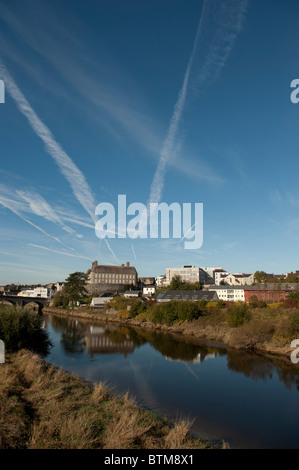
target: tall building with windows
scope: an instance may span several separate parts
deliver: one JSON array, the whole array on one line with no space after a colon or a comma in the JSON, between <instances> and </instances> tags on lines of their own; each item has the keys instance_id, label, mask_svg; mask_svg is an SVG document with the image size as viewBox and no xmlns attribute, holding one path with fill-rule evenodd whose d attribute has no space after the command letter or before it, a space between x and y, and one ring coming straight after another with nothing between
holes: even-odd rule
<instances>
[{"instance_id":1,"label":"tall building with windows","mask_svg":"<svg viewBox=\"0 0 299 470\"><path fill-rule=\"evenodd\" d=\"M179 276L182 282L191 283L200 282L199 269L192 265L185 265L180 268L167 268L166 271L166 279L165 284L168 285L170 284L174 276Z\"/></svg>"},{"instance_id":2,"label":"tall building with windows","mask_svg":"<svg viewBox=\"0 0 299 470\"><path fill-rule=\"evenodd\" d=\"M129 262L120 266L106 265L99 265L97 261L92 262L92 268L87 271L87 290L91 293L95 293L114 292L121 291L125 285L131 285L136 286L138 276L135 267L131 266Z\"/></svg>"}]
</instances>

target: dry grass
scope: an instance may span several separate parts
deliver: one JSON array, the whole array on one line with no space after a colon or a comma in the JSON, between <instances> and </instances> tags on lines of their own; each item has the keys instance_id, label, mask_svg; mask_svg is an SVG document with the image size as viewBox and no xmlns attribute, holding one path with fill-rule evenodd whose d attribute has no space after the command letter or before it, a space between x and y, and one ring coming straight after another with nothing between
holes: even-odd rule
<instances>
[{"instance_id":1,"label":"dry grass","mask_svg":"<svg viewBox=\"0 0 299 470\"><path fill-rule=\"evenodd\" d=\"M18 448L41 449L90 449L94 448L117 449L130 449L147 448L151 449L184 448L211 448L210 445L190 435L188 423L182 421L171 427L166 420L139 408L127 394L118 398L106 384L101 383L90 386L76 376L51 366L40 360L39 356L23 350L16 354L8 355L5 364L0 365L0 449Z\"/></svg>"}]
</instances>

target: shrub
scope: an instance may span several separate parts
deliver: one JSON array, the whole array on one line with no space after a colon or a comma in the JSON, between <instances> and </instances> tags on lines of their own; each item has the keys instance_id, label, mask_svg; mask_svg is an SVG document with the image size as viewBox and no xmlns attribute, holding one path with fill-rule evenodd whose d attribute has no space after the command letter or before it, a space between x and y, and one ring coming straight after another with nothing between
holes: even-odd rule
<instances>
[{"instance_id":1,"label":"shrub","mask_svg":"<svg viewBox=\"0 0 299 470\"><path fill-rule=\"evenodd\" d=\"M248 306L244 303L240 302L237 302L227 309L227 320L228 324L232 327L237 327L242 325L247 321L250 319L250 312Z\"/></svg>"},{"instance_id":2,"label":"shrub","mask_svg":"<svg viewBox=\"0 0 299 470\"><path fill-rule=\"evenodd\" d=\"M251 308L266 308L267 306L266 302L263 301L258 299L256 295L252 295L249 300L249 304Z\"/></svg>"},{"instance_id":3,"label":"shrub","mask_svg":"<svg viewBox=\"0 0 299 470\"><path fill-rule=\"evenodd\" d=\"M279 302L276 302L272 303L268 303L267 306L269 308L276 309L282 306L283 304Z\"/></svg>"},{"instance_id":4,"label":"shrub","mask_svg":"<svg viewBox=\"0 0 299 470\"><path fill-rule=\"evenodd\" d=\"M201 312L199 305L199 303L190 301L170 301L163 303L157 304L150 309L150 313L149 317L153 322L157 323L161 323L172 324L177 321L189 321L197 318L200 316Z\"/></svg>"},{"instance_id":5,"label":"shrub","mask_svg":"<svg viewBox=\"0 0 299 470\"><path fill-rule=\"evenodd\" d=\"M131 316L130 311L124 310L122 310L117 313L118 318L123 319L129 319Z\"/></svg>"},{"instance_id":6,"label":"shrub","mask_svg":"<svg viewBox=\"0 0 299 470\"><path fill-rule=\"evenodd\" d=\"M4 342L6 351L11 352L15 352L21 349L26 349L44 356L48 354L49 350L52 345L48 337L47 331L42 328L42 317L29 310L23 310L12 306L0 305L0 337Z\"/></svg>"},{"instance_id":7,"label":"shrub","mask_svg":"<svg viewBox=\"0 0 299 470\"><path fill-rule=\"evenodd\" d=\"M234 331L232 337L233 345L250 349L254 349L258 345L262 345L267 342L271 341L272 338L275 331L275 327L272 321L259 319L252 319L252 320L244 324L239 328Z\"/></svg>"},{"instance_id":8,"label":"shrub","mask_svg":"<svg viewBox=\"0 0 299 470\"><path fill-rule=\"evenodd\" d=\"M297 334L299 333L299 311L295 311L291 316L290 324L291 330L292 333Z\"/></svg>"},{"instance_id":9,"label":"shrub","mask_svg":"<svg viewBox=\"0 0 299 470\"><path fill-rule=\"evenodd\" d=\"M128 305L130 305L130 299L126 299L126 298L121 296L117 296L110 300L110 306L112 309L119 310L126 310Z\"/></svg>"},{"instance_id":10,"label":"shrub","mask_svg":"<svg viewBox=\"0 0 299 470\"><path fill-rule=\"evenodd\" d=\"M132 305L130 309L130 316L133 318L140 314L145 312L147 310L147 306L146 303L145 303L140 300L136 300Z\"/></svg>"}]
</instances>

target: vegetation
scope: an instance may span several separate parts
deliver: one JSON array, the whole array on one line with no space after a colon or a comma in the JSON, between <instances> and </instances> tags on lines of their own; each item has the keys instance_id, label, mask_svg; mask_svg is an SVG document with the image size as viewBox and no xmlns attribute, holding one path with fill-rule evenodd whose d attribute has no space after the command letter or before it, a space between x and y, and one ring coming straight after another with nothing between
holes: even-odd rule
<instances>
[{"instance_id":1,"label":"vegetation","mask_svg":"<svg viewBox=\"0 0 299 470\"><path fill-rule=\"evenodd\" d=\"M181 280L181 277L178 275L173 277L169 285L169 286L161 288L161 290L201 290L202 287L198 282L194 283L187 283Z\"/></svg>"},{"instance_id":2,"label":"vegetation","mask_svg":"<svg viewBox=\"0 0 299 470\"><path fill-rule=\"evenodd\" d=\"M86 286L86 282L87 278L86 274L82 272L75 272L71 274L70 274L66 280L64 286L64 290L63 290L66 297L69 301L73 302L77 301L85 295L87 294Z\"/></svg>"},{"instance_id":3,"label":"vegetation","mask_svg":"<svg viewBox=\"0 0 299 470\"><path fill-rule=\"evenodd\" d=\"M237 327L242 325L247 321L250 319L250 314L248 306L244 303L240 302L235 302L232 306L228 308L227 313L227 320L228 324L232 327Z\"/></svg>"},{"instance_id":4,"label":"vegetation","mask_svg":"<svg viewBox=\"0 0 299 470\"><path fill-rule=\"evenodd\" d=\"M190 434L190 420L181 420L172 424L148 411L142 410L126 395L117 398L104 383L96 383L89 386L76 376L65 372L41 361L39 357L27 351L22 350L17 353L9 356L6 363L1 365L0 400L0 449L188 449L209 448L213 446Z\"/></svg>"},{"instance_id":5,"label":"vegetation","mask_svg":"<svg viewBox=\"0 0 299 470\"><path fill-rule=\"evenodd\" d=\"M6 351L11 352L24 348L44 356L48 354L51 344L46 331L42 327L42 317L38 315L34 312L27 309L23 310L17 307L0 304L0 337L4 342Z\"/></svg>"}]
</instances>

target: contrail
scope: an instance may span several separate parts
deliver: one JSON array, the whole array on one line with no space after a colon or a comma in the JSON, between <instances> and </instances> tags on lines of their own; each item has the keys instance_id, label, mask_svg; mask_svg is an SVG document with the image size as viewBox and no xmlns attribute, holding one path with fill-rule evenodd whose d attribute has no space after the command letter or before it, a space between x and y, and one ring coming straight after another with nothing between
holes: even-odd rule
<instances>
[{"instance_id":1,"label":"contrail","mask_svg":"<svg viewBox=\"0 0 299 470\"><path fill-rule=\"evenodd\" d=\"M242 27L245 12L248 4L248 0L222 0L215 5L208 0L204 0L202 8L201 17L197 29L190 58L188 63L183 82L170 122L168 132L163 144L157 168L152 182L148 204L152 202L160 203L164 182L167 163L174 157L178 130L181 119L185 106L188 93L190 74L194 60L200 35L201 35L204 23L208 15L210 5L212 5L212 15L216 15L216 30L213 37L209 42L208 54L199 74L194 80L193 88L195 92L204 82L212 83L217 79L229 56L234 44L234 42Z\"/></svg>"},{"instance_id":2,"label":"contrail","mask_svg":"<svg viewBox=\"0 0 299 470\"><path fill-rule=\"evenodd\" d=\"M80 258L87 259L90 261L92 261L92 259L83 255L72 253L63 252L63 251L54 250L44 246L31 243L28 243L29 246L45 250L56 254L68 256L72 257L76 257Z\"/></svg>"},{"instance_id":3,"label":"contrail","mask_svg":"<svg viewBox=\"0 0 299 470\"><path fill-rule=\"evenodd\" d=\"M131 242L131 247L134 257L135 261L137 262L136 254L134 248L133 244Z\"/></svg>"},{"instance_id":4,"label":"contrail","mask_svg":"<svg viewBox=\"0 0 299 470\"><path fill-rule=\"evenodd\" d=\"M76 198L91 217L94 222L96 222L95 211L96 206L93 195L83 174L54 138L51 132L38 116L33 109L9 73L6 67L0 60L0 72L1 76L4 80L6 88L11 96L15 101L19 110L27 119L30 125L37 135L44 143L46 151L54 160L58 166L61 172L69 183ZM108 241L105 242L116 260L117 258Z\"/></svg>"},{"instance_id":5,"label":"contrail","mask_svg":"<svg viewBox=\"0 0 299 470\"><path fill-rule=\"evenodd\" d=\"M90 189L83 174L61 147L55 139L51 132L34 111L27 100L18 87L2 62L0 60L0 72L9 93L16 103L21 113L24 114L32 128L40 139L43 141L46 150L52 157L58 166L60 170L71 186L73 193L77 199L95 222L94 210L96 205Z\"/></svg>"},{"instance_id":6,"label":"contrail","mask_svg":"<svg viewBox=\"0 0 299 470\"><path fill-rule=\"evenodd\" d=\"M75 250L67 245L58 238L50 234L40 227L25 217L17 210L11 205L11 201L10 201L6 198L0 196L0 204L4 206L4 207L8 209L24 221L26 222L48 237L52 238L53 239L60 244L66 248L71 249L69 250L75 251Z\"/></svg>"},{"instance_id":7,"label":"contrail","mask_svg":"<svg viewBox=\"0 0 299 470\"><path fill-rule=\"evenodd\" d=\"M206 0L204 0L202 10L201 17L197 29L190 58L188 63L183 82L170 122L168 132L163 144L158 164L151 187L150 193L149 202L157 203L160 201L164 183L165 172L167 163L171 157L176 143L176 137L183 110L185 105L186 98L190 73L196 50L198 39L200 35L206 11Z\"/></svg>"}]
</instances>

